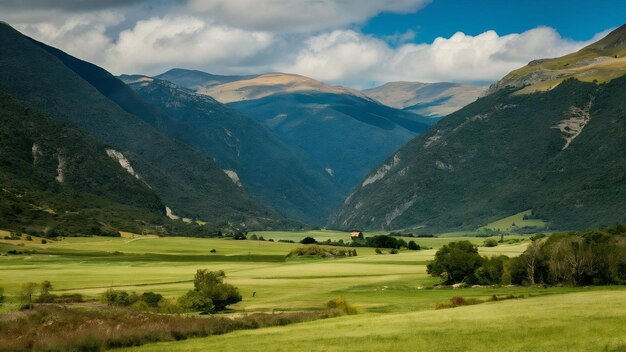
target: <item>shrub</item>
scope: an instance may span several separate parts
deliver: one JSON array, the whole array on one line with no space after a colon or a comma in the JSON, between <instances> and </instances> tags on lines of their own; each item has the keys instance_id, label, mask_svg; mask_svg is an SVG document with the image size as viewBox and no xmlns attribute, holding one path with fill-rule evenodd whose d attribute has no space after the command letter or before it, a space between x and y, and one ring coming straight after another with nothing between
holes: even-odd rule
<instances>
[{"instance_id":1,"label":"shrub","mask_svg":"<svg viewBox=\"0 0 626 352\"><path fill-rule=\"evenodd\" d=\"M125 306L129 306L135 303L139 300L139 296L133 292L129 294L127 291L119 290L115 290L111 288L102 294L102 301L108 305Z\"/></svg>"},{"instance_id":2,"label":"shrub","mask_svg":"<svg viewBox=\"0 0 626 352\"><path fill-rule=\"evenodd\" d=\"M324 258L343 257L356 255L356 250L344 249L329 248L316 245L308 245L293 249L286 257L319 257Z\"/></svg>"},{"instance_id":3,"label":"shrub","mask_svg":"<svg viewBox=\"0 0 626 352\"><path fill-rule=\"evenodd\" d=\"M160 302L163 300L163 296L160 294L152 292L144 292L141 296L141 301L145 302L148 307L158 307Z\"/></svg>"},{"instance_id":4,"label":"shrub","mask_svg":"<svg viewBox=\"0 0 626 352\"><path fill-rule=\"evenodd\" d=\"M302 244L317 244L317 241L312 237L305 237L299 242Z\"/></svg>"},{"instance_id":5,"label":"shrub","mask_svg":"<svg viewBox=\"0 0 626 352\"><path fill-rule=\"evenodd\" d=\"M353 315L358 313L357 308L350 304L342 297L335 297L327 302L326 306L328 309L337 311L341 315Z\"/></svg>"},{"instance_id":6,"label":"shrub","mask_svg":"<svg viewBox=\"0 0 626 352\"><path fill-rule=\"evenodd\" d=\"M2 305L3 304L5 299L4 294L4 288L0 287L0 305Z\"/></svg>"},{"instance_id":7,"label":"shrub","mask_svg":"<svg viewBox=\"0 0 626 352\"><path fill-rule=\"evenodd\" d=\"M391 249L389 253L392 254L397 254L400 252L396 249Z\"/></svg>"},{"instance_id":8,"label":"shrub","mask_svg":"<svg viewBox=\"0 0 626 352\"><path fill-rule=\"evenodd\" d=\"M408 242L407 248L410 250L418 250L422 249L420 247L415 241L412 240Z\"/></svg>"},{"instance_id":9,"label":"shrub","mask_svg":"<svg viewBox=\"0 0 626 352\"><path fill-rule=\"evenodd\" d=\"M210 253L216 253L217 252L216 249L212 249L211 248Z\"/></svg>"},{"instance_id":10,"label":"shrub","mask_svg":"<svg viewBox=\"0 0 626 352\"><path fill-rule=\"evenodd\" d=\"M45 239L41 239L41 244L47 244L47 240Z\"/></svg>"},{"instance_id":11,"label":"shrub","mask_svg":"<svg viewBox=\"0 0 626 352\"><path fill-rule=\"evenodd\" d=\"M483 246L486 247L494 247L498 246L498 241L497 241L493 239L487 239L483 242Z\"/></svg>"},{"instance_id":12,"label":"shrub","mask_svg":"<svg viewBox=\"0 0 626 352\"><path fill-rule=\"evenodd\" d=\"M453 308L462 306L479 304L484 302L480 300L471 298L467 299L461 296L455 296L449 299L449 301L440 303L436 305L436 309L440 309Z\"/></svg>"},{"instance_id":13,"label":"shrub","mask_svg":"<svg viewBox=\"0 0 626 352\"><path fill-rule=\"evenodd\" d=\"M375 236L366 238L366 244L368 247L385 248L391 248L400 249L401 244L398 240L393 237L385 235L377 235Z\"/></svg>"},{"instance_id":14,"label":"shrub","mask_svg":"<svg viewBox=\"0 0 626 352\"><path fill-rule=\"evenodd\" d=\"M376 248L375 251L376 254L383 254L382 250L380 248Z\"/></svg>"}]
</instances>

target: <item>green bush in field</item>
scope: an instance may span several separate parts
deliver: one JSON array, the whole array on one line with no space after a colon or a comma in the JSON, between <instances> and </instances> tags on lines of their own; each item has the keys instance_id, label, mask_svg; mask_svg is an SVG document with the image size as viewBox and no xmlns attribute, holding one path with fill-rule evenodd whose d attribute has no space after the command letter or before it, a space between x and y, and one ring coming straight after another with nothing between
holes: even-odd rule
<instances>
[{"instance_id":1,"label":"green bush in field","mask_svg":"<svg viewBox=\"0 0 626 352\"><path fill-rule=\"evenodd\" d=\"M317 244L317 241L312 237L308 237L308 236L304 238L299 242L302 244Z\"/></svg>"},{"instance_id":2,"label":"green bush in field","mask_svg":"<svg viewBox=\"0 0 626 352\"><path fill-rule=\"evenodd\" d=\"M4 288L0 287L0 305L2 305L3 304L5 299L4 294Z\"/></svg>"},{"instance_id":3,"label":"green bush in field","mask_svg":"<svg viewBox=\"0 0 626 352\"><path fill-rule=\"evenodd\" d=\"M483 246L486 247L496 247L498 245L498 241L497 241L493 239L487 239L483 242Z\"/></svg>"},{"instance_id":4,"label":"green bush in field","mask_svg":"<svg viewBox=\"0 0 626 352\"><path fill-rule=\"evenodd\" d=\"M416 242L412 240L408 242L407 247L410 250L419 250L421 249L420 245L416 244Z\"/></svg>"},{"instance_id":5,"label":"green bush in field","mask_svg":"<svg viewBox=\"0 0 626 352\"><path fill-rule=\"evenodd\" d=\"M390 236L384 235L375 235L377 236L367 237L366 240L366 244L368 247L381 248L392 248L399 249L404 241L401 242L395 238Z\"/></svg>"},{"instance_id":6,"label":"green bush in field","mask_svg":"<svg viewBox=\"0 0 626 352\"><path fill-rule=\"evenodd\" d=\"M326 306L328 309L335 310L342 315L353 315L358 313L357 308L350 304L342 297L335 297L327 302Z\"/></svg>"},{"instance_id":7,"label":"green bush in field","mask_svg":"<svg viewBox=\"0 0 626 352\"><path fill-rule=\"evenodd\" d=\"M179 299L179 304L184 308L207 312L215 312L224 310L229 305L234 304L242 300L238 290L235 286L224 283L225 273L221 271L212 272L205 269L198 269L194 278L194 289L189 291Z\"/></svg>"},{"instance_id":8,"label":"green bush in field","mask_svg":"<svg viewBox=\"0 0 626 352\"><path fill-rule=\"evenodd\" d=\"M163 296L160 294L152 292L144 292L141 296L141 301L145 302L147 306L153 308L158 307L160 302L163 300Z\"/></svg>"},{"instance_id":9,"label":"green bush in field","mask_svg":"<svg viewBox=\"0 0 626 352\"><path fill-rule=\"evenodd\" d=\"M478 250L471 242L464 240L465 241L452 242L440 248L435 255L435 259L427 265L427 272L435 277L442 277L444 284L451 284L463 282L470 284L476 282L475 271L483 264L483 258L478 254Z\"/></svg>"}]
</instances>

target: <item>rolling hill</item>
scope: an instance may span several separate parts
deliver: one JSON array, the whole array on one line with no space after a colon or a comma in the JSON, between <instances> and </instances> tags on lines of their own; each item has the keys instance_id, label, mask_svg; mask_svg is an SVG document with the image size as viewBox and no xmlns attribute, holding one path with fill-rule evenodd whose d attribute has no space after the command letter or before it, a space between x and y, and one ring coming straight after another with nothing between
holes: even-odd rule
<instances>
[{"instance_id":1,"label":"rolling hill","mask_svg":"<svg viewBox=\"0 0 626 352\"><path fill-rule=\"evenodd\" d=\"M484 94L485 89L480 87L447 82L431 83L409 82L390 82L381 86L364 90L363 91L367 96L391 107L429 117L442 117L454 112L471 103Z\"/></svg>"},{"instance_id":2,"label":"rolling hill","mask_svg":"<svg viewBox=\"0 0 626 352\"><path fill-rule=\"evenodd\" d=\"M206 95L199 94L166 81L142 76L124 76L120 78L137 92L145 100L167 113L168 118L161 118L153 123L156 128L171 137L186 143L215 158L232 177L235 183L240 182L245 189L263 203L276 209L287 216L314 225L323 225L330 212L335 209L341 198L332 177L321 168L313 169L302 152L285 144L272 133L255 120L231 108L227 107Z\"/></svg>"},{"instance_id":3,"label":"rolling hill","mask_svg":"<svg viewBox=\"0 0 626 352\"><path fill-rule=\"evenodd\" d=\"M347 199L331 223L332 227L383 229L414 228L425 232L459 230L474 230L491 222L530 210L528 218L542 220L547 229L580 229L604 226L626 220L626 114L626 76L601 84L567 79L552 89L532 94L520 94L520 88L503 88L444 118L430 130L414 139L367 176ZM622 39L623 27L589 48L605 47L620 53L626 43ZM622 74L618 67L610 76ZM609 43L622 43L618 47Z\"/></svg>"},{"instance_id":4,"label":"rolling hill","mask_svg":"<svg viewBox=\"0 0 626 352\"><path fill-rule=\"evenodd\" d=\"M626 23L600 40L576 52L558 58L534 60L526 66L511 72L499 81L490 87L489 92L493 92L503 88L510 87L522 88L515 94L526 94L538 91L544 91L552 89L569 78L575 78L584 82L593 82L604 83L626 74Z\"/></svg>"},{"instance_id":5,"label":"rolling hill","mask_svg":"<svg viewBox=\"0 0 626 352\"><path fill-rule=\"evenodd\" d=\"M3 44L3 50L0 54L0 90L11 95L27 105L41 110L86 132L99 142L118 151L174 214L215 224L232 224L249 227L281 226L284 220L280 215L264 207L231 181L229 176L211 159L202 153L180 142L167 137L142 119L164 113L142 101L130 88L103 69L27 38L9 26L2 24L0 28L0 40ZM123 110L123 104L128 110L137 109L133 113Z\"/></svg>"},{"instance_id":6,"label":"rolling hill","mask_svg":"<svg viewBox=\"0 0 626 352\"><path fill-rule=\"evenodd\" d=\"M204 74L189 70L185 76L178 68L177 75L185 78L177 80L168 73L156 77L173 79L173 83L193 89L198 93L209 95L235 109L241 111L254 118L272 131L286 144L301 149L315 168L325 170L339 187L339 193L342 198L374 167L406 142L430 126L435 120L385 106L367 97L361 92L347 88L330 86L310 78L297 75L276 73L246 77L214 85L215 75L210 75L210 82L205 84L200 82Z\"/></svg>"}]
</instances>

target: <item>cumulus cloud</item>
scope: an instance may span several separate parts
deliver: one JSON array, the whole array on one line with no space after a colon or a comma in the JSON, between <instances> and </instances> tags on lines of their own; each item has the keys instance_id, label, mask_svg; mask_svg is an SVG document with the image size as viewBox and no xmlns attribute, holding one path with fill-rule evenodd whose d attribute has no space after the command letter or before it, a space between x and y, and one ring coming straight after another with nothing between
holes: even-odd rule
<instances>
[{"instance_id":1,"label":"cumulus cloud","mask_svg":"<svg viewBox=\"0 0 626 352\"><path fill-rule=\"evenodd\" d=\"M116 72L131 72L160 73L166 68L177 67L195 67L210 66L217 67L238 66L239 62L255 55L268 47L273 42L273 35L262 32L253 32L225 26L208 23L200 19L189 17L179 17L171 18L165 17L139 21L134 28L121 32L118 41L108 50L104 65Z\"/></svg>"},{"instance_id":2,"label":"cumulus cloud","mask_svg":"<svg viewBox=\"0 0 626 352\"><path fill-rule=\"evenodd\" d=\"M330 34L321 34L309 40L309 46L301 52L289 69L324 80L356 86L365 86L372 82L383 82L403 80L408 81L436 82L441 81L472 82L484 82L495 81L510 71L526 64L532 59L559 56L578 50L590 42L576 42L562 38L553 28L539 27L522 33L499 36L495 31L488 31L478 35L472 36L459 32L448 38L438 38L428 44L405 44L391 49L382 39L364 35L352 30L336 31Z\"/></svg>"},{"instance_id":3,"label":"cumulus cloud","mask_svg":"<svg viewBox=\"0 0 626 352\"><path fill-rule=\"evenodd\" d=\"M588 43L564 39L554 28L540 27L516 34L500 35L492 30L473 36L459 32L448 38L438 38L430 43L412 43L416 33L412 30L385 37L366 35L352 25L382 12L415 12L429 0L370 1L352 0L333 1L321 0L198 0L154 1L149 8L139 0L114 0L109 10L83 11L41 10L53 2L45 0L34 0L42 6L29 11L8 12L9 21L24 33L76 56L103 66L115 74L128 73L158 74L173 67L192 68L214 73L246 74L276 71L302 74L331 83L361 88L396 80L431 82L448 81L487 84L534 59L559 56L577 50ZM105 0L88 0L92 7L104 6ZM74 6L81 1L66 0L58 6ZM114 6L133 5L124 9L123 16ZM0 10L8 3L19 3L10 0L0 4Z\"/></svg>"},{"instance_id":4,"label":"cumulus cloud","mask_svg":"<svg viewBox=\"0 0 626 352\"><path fill-rule=\"evenodd\" d=\"M208 14L228 25L251 30L276 31L311 31L339 27L364 21L382 12L403 13L412 13L418 10L430 2L430 0L397 0L393 1L385 0L343 0L339 1L317 0L253 0L190 0L188 6L195 13L203 13Z\"/></svg>"}]
</instances>

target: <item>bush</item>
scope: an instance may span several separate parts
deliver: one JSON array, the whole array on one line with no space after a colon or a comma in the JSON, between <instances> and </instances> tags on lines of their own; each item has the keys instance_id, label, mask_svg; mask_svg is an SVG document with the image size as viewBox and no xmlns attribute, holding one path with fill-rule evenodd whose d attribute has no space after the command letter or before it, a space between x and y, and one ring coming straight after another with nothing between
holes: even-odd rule
<instances>
[{"instance_id":1,"label":"bush","mask_svg":"<svg viewBox=\"0 0 626 352\"><path fill-rule=\"evenodd\" d=\"M317 244L317 241L312 237L305 237L299 242L302 244Z\"/></svg>"},{"instance_id":2,"label":"bush","mask_svg":"<svg viewBox=\"0 0 626 352\"><path fill-rule=\"evenodd\" d=\"M115 290L111 288L102 294L102 301L110 306L114 305L119 306L129 306L137 302L139 298L137 294L133 292L129 294L127 291L119 290Z\"/></svg>"},{"instance_id":3,"label":"bush","mask_svg":"<svg viewBox=\"0 0 626 352\"><path fill-rule=\"evenodd\" d=\"M41 239L41 244L47 244L47 240L45 239Z\"/></svg>"},{"instance_id":4,"label":"bush","mask_svg":"<svg viewBox=\"0 0 626 352\"><path fill-rule=\"evenodd\" d=\"M4 292L4 288L0 287L0 305L2 305L3 304L5 299Z\"/></svg>"},{"instance_id":5,"label":"bush","mask_svg":"<svg viewBox=\"0 0 626 352\"><path fill-rule=\"evenodd\" d=\"M483 246L486 247L494 247L498 246L498 241L497 241L493 239L487 239L483 242Z\"/></svg>"},{"instance_id":6,"label":"bush","mask_svg":"<svg viewBox=\"0 0 626 352\"><path fill-rule=\"evenodd\" d=\"M463 282L471 284L477 281L473 273L482 265L483 259L478 253L477 249L471 242L464 240L465 241L452 242L444 246L437 251L435 255L435 259L427 265L427 272L433 276L442 278L444 284L453 284Z\"/></svg>"},{"instance_id":7,"label":"bush","mask_svg":"<svg viewBox=\"0 0 626 352\"><path fill-rule=\"evenodd\" d=\"M160 294L152 292L144 292L141 296L141 301L145 302L148 307L154 308L159 306L159 303L161 303L164 297Z\"/></svg>"},{"instance_id":8,"label":"bush","mask_svg":"<svg viewBox=\"0 0 626 352\"><path fill-rule=\"evenodd\" d=\"M415 241L412 240L408 242L407 248L410 250L418 250L422 249L420 247Z\"/></svg>"},{"instance_id":9,"label":"bush","mask_svg":"<svg viewBox=\"0 0 626 352\"><path fill-rule=\"evenodd\" d=\"M216 249L212 249L211 248L210 253L216 253L217 252Z\"/></svg>"},{"instance_id":10,"label":"bush","mask_svg":"<svg viewBox=\"0 0 626 352\"><path fill-rule=\"evenodd\" d=\"M316 245L306 245L308 246L299 247L292 250L286 257L319 257L324 258L345 257L356 256L356 250L344 249L329 248Z\"/></svg>"},{"instance_id":11,"label":"bush","mask_svg":"<svg viewBox=\"0 0 626 352\"><path fill-rule=\"evenodd\" d=\"M366 244L368 247L383 248L392 248L399 249L401 246L401 242L393 237L385 235L379 235L375 236L366 238Z\"/></svg>"},{"instance_id":12,"label":"bush","mask_svg":"<svg viewBox=\"0 0 626 352\"><path fill-rule=\"evenodd\" d=\"M178 300L182 307L199 311L208 312L215 312L224 310L229 305L234 304L242 300L242 298L237 288L229 284L224 283L225 273L221 271L212 272L205 269L204 270L198 269L194 278L194 290L190 290Z\"/></svg>"},{"instance_id":13,"label":"bush","mask_svg":"<svg viewBox=\"0 0 626 352\"><path fill-rule=\"evenodd\" d=\"M388 253L393 254L397 254L400 252L396 249L393 249Z\"/></svg>"},{"instance_id":14,"label":"bush","mask_svg":"<svg viewBox=\"0 0 626 352\"><path fill-rule=\"evenodd\" d=\"M327 302L326 307L329 309L337 311L341 315L353 315L358 313L357 308L350 304L342 297L335 297Z\"/></svg>"},{"instance_id":15,"label":"bush","mask_svg":"<svg viewBox=\"0 0 626 352\"><path fill-rule=\"evenodd\" d=\"M375 251L376 254L383 254L382 250L380 248L376 248Z\"/></svg>"}]
</instances>

